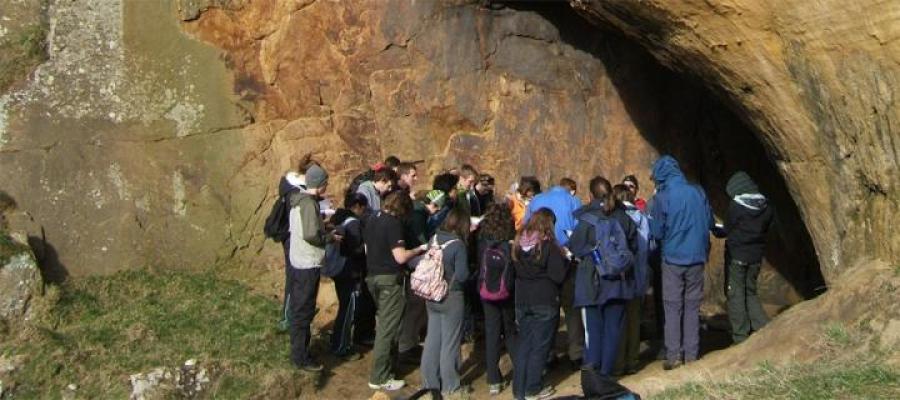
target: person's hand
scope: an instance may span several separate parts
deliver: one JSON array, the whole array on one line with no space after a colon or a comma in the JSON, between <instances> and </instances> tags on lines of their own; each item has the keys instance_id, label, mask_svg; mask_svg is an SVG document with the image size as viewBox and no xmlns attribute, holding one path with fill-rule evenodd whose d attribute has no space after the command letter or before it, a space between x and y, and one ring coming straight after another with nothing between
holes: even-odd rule
<instances>
[{"instance_id":1,"label":"person's hand","mask_svg":"<svg viewBox=\"0 0 900 400\"><path fill-rule=\"evenodd\" d=\"M429 244L425 243L427 244L423 244L415 248L416 252L422 254L420 253L425 253L428 249L429 248Z\"/></svg>"}]
</instances>

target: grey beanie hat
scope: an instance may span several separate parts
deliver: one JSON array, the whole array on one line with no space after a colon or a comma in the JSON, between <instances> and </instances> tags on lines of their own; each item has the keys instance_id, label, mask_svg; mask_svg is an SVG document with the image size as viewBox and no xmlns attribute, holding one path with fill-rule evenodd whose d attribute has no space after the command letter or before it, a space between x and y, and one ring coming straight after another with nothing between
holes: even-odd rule
<instances>
[{"instance_id":1,"label":"grey beanie hat","mask_svg":"<svg viewBox=\"0 0 900 400\"><path fill-rule=\"evenodd\" d=\"M312 189L317 189L327 184L328 182L328 174L324 169L317 165L314 165L307 169L305 175L307 188Z\"/></svg>"},{"instance_id":2,"label":"grey beanie hat","mask_svg":"<svg viewBox=\"0 0 900 400\"><path fill-rule=\"evenodd\" d=\"M742 194L755 193L759 193L759 189L750 176L745 171L738 171L729 179L726 185L726 192L728 196L733 198Z\"/></svg>"}]
</instances>

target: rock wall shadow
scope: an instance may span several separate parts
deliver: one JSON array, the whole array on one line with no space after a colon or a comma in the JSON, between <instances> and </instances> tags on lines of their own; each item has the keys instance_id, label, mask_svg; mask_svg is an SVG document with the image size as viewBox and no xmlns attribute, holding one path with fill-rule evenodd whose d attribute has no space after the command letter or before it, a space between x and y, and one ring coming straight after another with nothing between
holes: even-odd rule
<instances>
[{"instance_id":1,"label":"rock wall shadow","mask_svg":"<svg viewBox=\"0 0 900 400\"><path fill-rule=\"evenodd\" d=\"M704 187L718 218L723 218L730 200L725 193L725 185L730 175L739 170L748 171L776 207L777 224L770 238L766 259L796 292L807 300L824 291L825 285L810 235L782 176L763 145L750 128L718 97L694 78L667 69L637 44L616 33L590 23L579 15L565 2L494 2L495 7L499 3L516 10L536 12L556 26L563 42L602 61L612 82L640 133L660 154L671 154L678 160L687 176ZM710 266L721 268L724 260L710 259ZM769 292L786 293L788 288L771 288ZM782 299L791 303L800 299Z\"/></svg>"}]
</instances>

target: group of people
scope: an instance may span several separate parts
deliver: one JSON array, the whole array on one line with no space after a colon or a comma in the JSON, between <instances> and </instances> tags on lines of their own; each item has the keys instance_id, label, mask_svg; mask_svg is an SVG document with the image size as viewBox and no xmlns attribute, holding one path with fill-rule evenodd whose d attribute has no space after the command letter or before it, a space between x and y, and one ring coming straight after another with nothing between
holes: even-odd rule
<instances>
[{"instance_id":1,"label":"group of people","mask_svg":"<svg viewBox=\"0 0 900 400\"><path fill-rule=\"evenodd\" d=\"M358 346L372 346L369 388L391 391L406 385L392 373L395 360L419 363L423 388L450 394L460 390L461 343L476 330L483 330L484 360L490 395L499 394L506 386L498 364L504 347L513 362L512 392L516 399L542 399L553 395L554 389L543 381L562 314L565 320L568 358L573 367L609 376L637 371L641 318L645 295L653 292L664 334L665 370L697 360L699 353L699 307L703 297L704 267L708 260L710 232L726 239L728 278L728 309L736 343L767 323L755 291L766 235L774 214L747 173L738 172L728 181L727 192L732 199L723 226L716 223L702 187L686 180L675 159L664 155L652 166L655 194L648 202L638 197L638 180L631 174L615 185L600 175L589 181L590 202L583 204L577 196L577 182L566 177L544 192L537 177L521 177L505 196L494 194L494 178L467 165L434 176L430 189L418 190L418 166L390 157L356 178L344 192L343 207L331 211L324 200L330 175L308 155L280 181L279 199L287 210L287 232L283 239L286 266L285 317L290 330L292 362L299 368L317 372L324 367L309 353L310 325L315 314L320 276L332 277L340 304L331 335L331 353L348 360L359 359Z\"/></svg>"}]
</instances>

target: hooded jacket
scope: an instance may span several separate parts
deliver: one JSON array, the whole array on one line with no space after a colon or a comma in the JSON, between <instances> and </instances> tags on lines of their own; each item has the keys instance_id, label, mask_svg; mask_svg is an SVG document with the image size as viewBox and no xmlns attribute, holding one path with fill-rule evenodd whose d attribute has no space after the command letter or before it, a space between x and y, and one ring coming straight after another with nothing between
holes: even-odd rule
<instances>
[{"instance_id":1,"label":"hooded jacket","mask_svg":"<svg viewBox=\"0 0 900 400\"><path fill-rule=\"evenodd\" d=\"M661 253L664 261L670 265L689 266L708 262L709 243L709 230L715 224L705 192L697 185L687 182L675 159L669 156L662 156L653 166L653 176L657 189L650 212L650 221L651 237L661 243Z\"/></svg>"},{"instance_id":2,"label":"hooded jacket","mask_svg":"<svg viewBox=\"0 0 900 400\"><path fill-rule=\"evenodd\" d=\"M537 245L541 246L540 257L535 249L528 251L518 248L512 251L517 252L513 265L515 269L515 284L516 290L515 305L543 305L555 307L559 307L560 286L566 278L568 262L557 245L548 240Z\"/></svg>"},{"instance_id":3,"label":"hooded jacket","mask_svg":"<svg viewBox=\"0 0 900 400\"><path fill-rule=\"evenodd\" d=\"M340 248L341 254L347 258L344 270L334 279L360 279L365 276L366 266L365 248L362 233L362 220L351 211L342 207L332 216L331 221L337 228L338 233L343 234L343 239L340 243Z\"/></svg>"},{"instance_id":4,"label":"hooded jacket","mask_svg":"<svg viewBox=\"0 0 900 400\"><path fill-rule=\"evenodd\" d=\"M577 307L601 305L612 299L632 299L635 295L635 277L633 268L623 275L623 279L614 280L601 278L595 280L594 266L592 262L582 261L576 269L575 281L576 287L573 305ZM569 248L576 257L583 258L593 250L597 241L594 225L587 221L585 217L591 215L602 220L611 220L619 224L623 231L629 244L637 242L635 224L620 208L609 215L603 213L603 202L599 200L593 200L592 202L576 211L574 215L578 221L569 244Z\"/></svg>"},{"instance_id":5,"label":"hooded jacket","mask_svg":"<svg viewBox=\"0 0 900 400\"><path fill-rule=\"evenodd\" d=\"M290 209L289 216L290 247L289 256L291 267L299 269L308 269L320 267L325 253L324 225L320 216L319 205L317 198L304 190L292 192L289 198Z\"/></svg>"},{"instance_id":6,"label":"hooded jacket","mask_svg":"<svg viewBox=\"0 0 900 400\"><path fill-rule=\"evenodd\" d=\"M649 254L652 249L652 244L650 240L650 234L649 221L636 204L629 203L625 203L625 212L631 218L635 225L637 235L636 238L637 249L635 253L634 263L635 279L635 296L639 297L645 294L649 285L650 274L649 263Z\"/></svg>"},{"instance_id":7,"label":"hooded jacket","mask_svg":"<svg viewBox=\"0 0 900 400\"><path fill-rule=\"evenodd\" d=\"M375 187L373 181L366 181L361 183L357 189L357 193L361 194L366 197L367 201L368 201L369 211L373 214L381 209L381 195Z\"/></svg>"},{"instance_id":8,"label":"hooded jacket","mask_svg":"<svg viewBox=\"0 0 900 400\"><path fill-rule=\"evenodd\" d=\"M577 198L570 194L569 190L560 186L554 186L549 191L536 195L529 204L524 219L525 224L530 220L531 215L542 208L546 208L552 211L556 218L554 233L560 246L566 246L569 240L567 232L574 229L577 222L573 214L577 210L583 206Z\"/></svg>"},{"instance_id":9,"label":"hooded jacket","mask_svg":"<svg viewBox=\"0 0 900 400\"><path fill-rule=\"evenodd\" d=\"M733 175L728 184L728 194L732 197L724 226L724 230L727 236L726 243L726 248L731 259L748 264L761 263L764 254L767 234L774 220L774 211L767 203L766 197L759 193L754 182L744 173L739 172Z\"/></svg>"}]
</instances>

